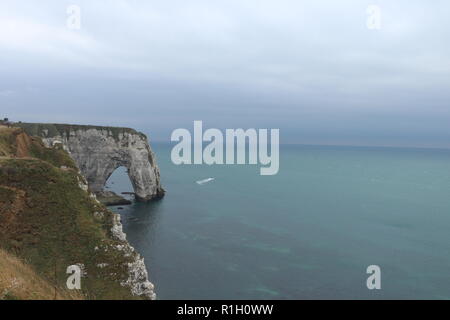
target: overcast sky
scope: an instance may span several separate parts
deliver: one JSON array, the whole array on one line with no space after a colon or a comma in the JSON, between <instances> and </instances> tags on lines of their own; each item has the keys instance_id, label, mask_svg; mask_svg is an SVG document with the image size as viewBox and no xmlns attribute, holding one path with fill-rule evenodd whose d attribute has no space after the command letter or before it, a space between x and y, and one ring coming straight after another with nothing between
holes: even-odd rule
<instances>
[{"instance_id":1,"label":"overcast sky","mask_svg":"<svg viewBox=\"0 0 450 320\"><path fill-rule=\"evenodd\" d=\"M169 140L171 131L179 127L192 128L193 120L203 120L205 127L230 128L280 128L281 143L384 145L450 147L450 2L442 0L425 1L411 0L309 0L209 0L121 1L1 0L0 5L0 114L16 121L53 122L130 126L146 132L155 140ZM367 6L377 4L381 10L381 30L372 30L367 27ZM67 28L67 6L77 4L81 10L81 30Z\"/></svg>"}]
</instances>

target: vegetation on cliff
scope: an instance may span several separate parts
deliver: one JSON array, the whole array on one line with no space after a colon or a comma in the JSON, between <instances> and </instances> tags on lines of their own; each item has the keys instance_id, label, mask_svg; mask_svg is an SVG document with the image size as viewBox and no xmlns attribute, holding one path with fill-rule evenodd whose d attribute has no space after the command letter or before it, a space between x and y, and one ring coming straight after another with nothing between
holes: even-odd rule
<instances>
[{"instance_id":1,"label":"vegetation on cliff","mask_svg":"<svg viewBox=\"0 0 450 320\"><path fill-rule=\"evenodd\" d=\"M134 299L140 297L132 294L129 286L130 282L129 266L136 262L136 254L124 239L118 239L113 235L115 216L87 192L87 186L74 163L67 153L59 147L45 148L40 138L28 136L23 129L0 126L0 249L4 250L0 256L0 271L4 273L3 267L12 254L24 267L16 269L18 274L11 273L11 279L1 279L0 284L0 293L9 289L5 286L15 278L19 278L22 269L34 274L41 279L37 282L36 292L42 292L34 298L54 298L54 293L45 292L48 287L65 288L68 276L67 267L75 264L82 266L83 274L80 294L58 293L60 298L80 297L90 299ZM31 298L33 297L19 294L15 298ZM25 282L28 276L21 275Z\"/></svg>"},{"instance_id":2,"label":"vegetation on cliff","mask_svg":"<svg viewBox=\"0 0 450 320\"><path fill-rule=\"evenodd\" d=\"M69 300L67 299L81 300L85 297L80 293L76 291L71 291L67 289L58 287L53 284L48 280L43 278L37 274L33 268L16 257L1 249L0 250L0 300L48 300L52 299L59 300Z\"/></svg>"},{"instance_id":3,"label":"vegetation on cliff","mask_svg":"<svg viewBox=\"0 0 450 320\"><path fill-rule=\"evenodd\" d=\"M95 129L96 130L103 130L108 132L115 140L119 140L119 135L122 134L127 133L139 135L146 139L146 135L131 128L115 127L102 126L84 125L59 124L37 123L16 123L15 126L23 128L27 134L31 136L46 137L64 136L69 137L71 131Z\"/></svg>"}]
</instances>

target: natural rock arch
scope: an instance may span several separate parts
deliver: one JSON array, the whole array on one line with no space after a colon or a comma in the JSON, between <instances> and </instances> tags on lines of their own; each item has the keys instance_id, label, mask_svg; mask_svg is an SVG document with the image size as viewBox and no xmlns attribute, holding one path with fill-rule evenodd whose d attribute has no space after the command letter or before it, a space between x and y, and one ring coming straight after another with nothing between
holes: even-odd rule
<instances>
[{"instance_id":1,"label":"natural rock arch","mask_svg":"<svg viewBox=\"0 0 450 320\"><path fill-rule=\"evenodd\" d=\"M51 146L61 144L69 153L86 179L92 192L96 193L102 192L107 180L116 169L122 166L128 169L128 174L134 189L136 200L145 201L161 198L165 193L161 186L159 169L156 164L155 157L150 147L146 136L132 129L126 128L71 125L49 124L23 124L21 125L29 134L40 136L46 145Z\"/></svg>"}]
</instances>

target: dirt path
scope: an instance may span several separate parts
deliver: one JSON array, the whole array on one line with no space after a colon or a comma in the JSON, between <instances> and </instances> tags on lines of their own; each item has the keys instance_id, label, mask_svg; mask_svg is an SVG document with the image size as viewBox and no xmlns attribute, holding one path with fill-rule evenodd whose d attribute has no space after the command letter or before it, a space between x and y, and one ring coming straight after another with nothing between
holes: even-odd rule
<instances>
[{"instance_id":1,"label":"dirt path","mask_svg":"<svg viewBox=\"0 0 450 320\"><path fill-rule=\"evenodd\" d=\"M6 226L14 222L17 214L23 210L25 204L26 196L26 191L16 188L3 185L0 185L0 188L12 191L15 193L15 197L11 202L7 200L0 199L0 212L2 223Z\"/></svg>"}]
</instances>

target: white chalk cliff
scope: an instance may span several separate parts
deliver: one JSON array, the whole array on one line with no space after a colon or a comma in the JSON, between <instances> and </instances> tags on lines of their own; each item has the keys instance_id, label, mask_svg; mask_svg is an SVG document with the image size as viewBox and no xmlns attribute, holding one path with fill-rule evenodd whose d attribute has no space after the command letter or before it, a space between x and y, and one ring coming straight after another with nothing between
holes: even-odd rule
<instances>
[{"instance_id":1,"label":"white chalk cliff","mask_svg":"<svg viewBox=\"0 0 450 320\"><path fill-rule=\"evenodd\" d=\"M90 190L95 193L103 191L106 181L117 168L122 166L128 168L128 174L134 189L136 200L145 201L162 198L164 191L160 183L160 173L146 136L144 134L128 128L74 125L56 124L21 124L28 134L41 137L47 146L53 146L60 143L75 161L82 174L87 180Z\"/></svg>"}]
</instances>

